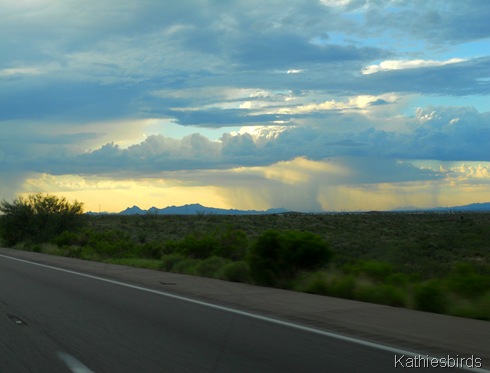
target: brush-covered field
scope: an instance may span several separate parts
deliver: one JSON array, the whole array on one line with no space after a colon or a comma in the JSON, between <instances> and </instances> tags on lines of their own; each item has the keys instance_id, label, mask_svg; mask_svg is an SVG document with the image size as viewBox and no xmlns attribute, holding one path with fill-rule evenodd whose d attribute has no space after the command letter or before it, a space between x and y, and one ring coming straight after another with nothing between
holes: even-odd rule
<instances>
[{"instance_id":1,"label":"brush-covered field","mask_svg":"<svg viewBox=\"0 0 490 373\"><path fill-rule=\"evenodd\" d=\"M300 291L353 299L458 316L490 320L490 213L378 213L245 215L228 216L218 215L190 215L186 216L146 215L121 216L117 215L86 216L86 227L78 231L65 232L46 243L21 243L16 247L36 251L161 270L285 288ZM302 252L295 256L290 252Z\"/></svg>"}]
</instances>

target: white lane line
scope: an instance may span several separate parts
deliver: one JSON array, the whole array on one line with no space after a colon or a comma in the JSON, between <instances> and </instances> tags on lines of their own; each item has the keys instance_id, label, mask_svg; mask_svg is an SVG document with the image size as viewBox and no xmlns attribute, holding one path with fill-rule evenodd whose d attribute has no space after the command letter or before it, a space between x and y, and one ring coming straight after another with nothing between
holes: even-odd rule
<instances>
[{"instance_id":1,"label":"white lane line","mask_svg":"<svg viewBox=\"0 0 490 373\"><path fill-rule=\"evenodd\" d=\"M206 302L169 293L126 283L79 272L21 259L0 254L0 257L18 261L75 275L122 286L179 300L211 308L255 319L288 327L303 331L312 333L356 344L393 353L397 355L403 355L413 357L418 357L424 360L441 359L430 355L423 354L384 345L338 334L294 323L235 309ZM480 373L490 373L490 371L482 368L466 367L457 367L460 369Z\"/></svg>"},{"instance_id":2,"label":"white lane line","mask_svg":"<svg viewBox=\"0 0 490 373\"><path fill-rule=\"evenodd\" d=\"M60 359L64 362L73 373L95 373L87 367L82 363L72 356L64 352L59 351L57 354Z\"/></svg>"}]
</instances>

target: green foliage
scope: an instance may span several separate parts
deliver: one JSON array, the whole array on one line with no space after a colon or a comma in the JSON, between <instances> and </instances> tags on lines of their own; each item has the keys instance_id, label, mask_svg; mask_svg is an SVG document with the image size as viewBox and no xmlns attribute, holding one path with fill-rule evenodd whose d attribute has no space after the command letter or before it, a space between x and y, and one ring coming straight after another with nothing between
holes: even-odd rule
<instances>
[{"instance_id":1,"label":"green foliage","mask_svg":"<svg viewBox=\"0 0 490 373\"><path fill-rule=\"evenodd\" d=\"M376 281L383 281L390 276L393 272L393 265L389 263L384 262L370 261L360 261L355 271L353 272L361 273Z\"/></svg>"},{"instance_id":2,"label":"green foliage","mask_svg":"<svg viewBox=\"0 0 490 373\"><path fill-rule=\"evenodd\" d=\"M164 248L164 244L157 242L146 242L142 244L136 245L133 250L133 256L148 259L160 259L162 255Z\"/></svg>"},{"instance_id":3,"label":"green foliage","mask_svg":"<svg viewBox=\"0 0 490 373\"><path fill-rule=\"evenodd\" d=\"M228 281L245 283L249 283L251 281L249 268L247 263L244 261L232 261L234 262L229 262L222 267L218 272L216 277Z\"/></svg>"},{"instance_id":4,"label":"green foliage","mask_svg":"<svg viewBox=\"0 0 490 373\"><path fill-rule=\"evenodd\" d=\"M459 263L454 270L449 276L446 283L449 289L459 295L469 299L477 297L480 295L484 294L490 290L490 274L478 274L475 267L468 263Z\"/></svg>"},{"instance_id":5,"label":"green foliage","mask_svg":"<svg viewBox=\"0 0 490 373\"><path fill-rule=\"evenodd\" d=\"M60 246L68 246L75 245L79 244L80 240L80 235L74 232L64 231L62 233L57 236L53 239L54 243L55 243Z\"/></svg>"},{"instance_id":6,"label":"green foliage","mask_svg":"<svg viewBox=\"0 0 490 373\"><path fill-rule=\"evenodd\" d=\"M444 291L439 281L432 280L434 281L428 281L424 283L416 285L414 289L414 305L417 310L438 313L444 313L447 307L447 295Z\"/></svg>"},{"instance_id":7,"label":"green foliage","mask_svg":"<svg viewBox=\"0 0 490 373\"><path fill-rule=\"evenodd\" d=\"M331 295L327 277L325 272L321 271L315 271L317 272L312 272L305 276L305 278L300 281L297 285L295 290L304 292L308 293L324 295Z\"/></svg>"},{"instance_id":8,"label":"green foliage","mask_svg":"<svg viewBox=\"0 0 490 373\"><path fill-rule=\"evenodd\" d=\"M166 255L162 256L160 269L164 271L172 272L177 264L184 260L185 260L185 258L182 254L176 253Z\"/></svg>"},{"instance_id":9,"label":"green foliage","mask_svg":"<svg viewBox=\"0 0 490 373\"><path fill-rule=\"evenodd\" d=\"M355 299L355 292L357 287L357 283L356 278L352 275L348 275L344 276L340 276L334 279L331 283L328 288L329 295L342 298L351 299Z\"/></svg>"},{"instance_id":10,"label":"green foliage","mask_svg":"<svg viewBox=\"0 0 490 373\"><path fill-rule=\"evenodd\" d=\"M189 257L199 259L203 259L211 256L213 252L219 244L217 239L212 235L187 235L184 239L180 244L180 252Z\"/></svg>"},{"instance_id":11,"label":"green foliage","mask_svg":"<svg viewBox=\"0 0 490 373\"><path fill-rule=\"evenodd\" d=\"M196 264L194 272L195 275L206 277L217 277L216 275L220 269L226 265L230 261L224 258L216 256L212 256L205 259Z\"/></svg>"},{"instance_id":12,"label":"green foliage","mask_svg":"<svg viewBox=\"0 0 490 373\"><path fill-rule=\"evenodd\" d=\"M0 202L0 210L3 214L0 220L0 228L3 239L6 245L11 246L23 241L35 242L36 243L47 242L64 231L74 230L82 226L84 221L82 216L83 210L83 204L76 201L72 203L68 202L65 198L47 194L38 193L29 195L26 198L20 197L11 202L4 201Z\"/></svg>"},{"instance_id":13,"label":"green foliage","mask_svg":"<svg viewBox=\"0 0 490 373\"><path fill-rule=\"evenodd\" d=\"M175 272L185 274L195 275L197 265L200 261L199 259L189 258L185 258L182 260L175 264L173 268L173 272Z\"/></svg>"},{"instance_id":14,"label":"green foliage","mask_svg":"<svg viewBox=\"0 0 490 373\"><path fill-rule=\"evenodd\" d=\"M166 243L166 252L178 252L188 257L198 259L204 259L213 256L217 256L234 260L239 260L244 256L248 243L248 239L244 232L232 228L228 226L223 230L216 230L211 232L201 233L194 233L186 235L182 240L174 240Z\"/></svg>"},{"instance_id":15,"label":"green foliage","mask_svg":"<svg viewBox=\"0 0 490 373\"><path fill-rule=\"evenodd\" d=\"M454 316L464 317L477 319L490 321L490 291L485 295L478 298L472 302L462 302L454 306L448 313Z\"/></svg>"},{"instance_id":16,"label":"green foliage","mask_svg":"<svg viewBox=\"0 0 490 373\"><path fill-rule=\"evenodd\" d=\"M246 234L241 230L235 229L231 226L227 225L224 230L218 230L216 234L218 243L211 254L219 256L233 260L240 260L244 258L248 244L248 238Z\"/></svg>"},{"instance_id":17,"label":"green foliage","mask_svg":"<svg viewBox=\"0 0 490 373\"><path fill-rule=\"evenodd\" d=\"M322 238L309 232L291 231L281 232L270 230L258 237L250 249L247 259L250 269L251 276L256 283L264 285L283 285L288 281L292 279L302 270L312 270L320 267L324 265L329 261L333 254L328 245Z\"/></svg>"},{"instance_id":18,"label":"green foliage","mask_svg":"<svg viewBox=\"0 0 490 373\"><path fill-rule=\"evenodd\" d=\"M130 235L126 232L118 230L109 230L111 231L99 232L90 232L87 243L84 247L84 250L92 257L100 258L104 259L114 257L131 257L136 245L131 239Z\"/></svg>"}]
</instances>

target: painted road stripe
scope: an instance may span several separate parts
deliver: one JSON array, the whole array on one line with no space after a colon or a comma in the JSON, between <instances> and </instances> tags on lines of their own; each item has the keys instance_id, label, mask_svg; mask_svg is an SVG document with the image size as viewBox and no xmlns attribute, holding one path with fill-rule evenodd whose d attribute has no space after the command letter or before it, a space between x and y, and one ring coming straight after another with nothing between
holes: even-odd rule
<instances>
[{"instance_id":1,"label":"painted road stripe","mask_svg":"<svg viewBox=\"0 0 490 373\"><path fill-rule=\"evenodd\" d=\"M429 360L441 358L388 346L352 337L342 335L290 322L235 309L206 302L144 287L83 273L39 263L29 261L0 254L1 257L63 272L105 282L130 288L155 294L199 305L239 315L296 329L360 345L389 352L399 355L403 355L413 357L418 357ZM457 367L460 369L480 373L490 373L490 371L482 368L466 367Z\"/></svg>"},{"instance_id":2,"label":"painted road stripe","mask_svg":"<svg viewBox=\"0 0 490 373\"><path fill-rule=\"evenodd\" d=\"M95 373L71 355L61 351L57 353L58 357L64 362L73 373Z\"/></svg>"}]
</instances>

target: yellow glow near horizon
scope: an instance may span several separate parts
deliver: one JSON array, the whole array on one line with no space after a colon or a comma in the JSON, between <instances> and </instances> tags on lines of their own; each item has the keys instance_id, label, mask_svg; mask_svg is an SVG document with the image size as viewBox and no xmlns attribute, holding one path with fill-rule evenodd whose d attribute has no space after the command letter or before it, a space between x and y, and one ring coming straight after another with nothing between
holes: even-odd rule
<instances>
[{"instance_id":1,"label":"yellow glow near horizon","mask_svg":"<svg viewBox=\"0 0 490 373\"><path fill-rule=\"evenodd\" d=\"M56 176L43 174L37 179L27 179L24 194L39 192L44 192L65 197L69 200L83 202L85 211L94 211L119 212L130 206L136 205L143 209L154 207L161 208L174 205L180 205L203 202L208 206L220 208L227 208L227 204L220 195L219 188L212 186L199 186L179 185L178 181L157 179L131 180L117 180L93 178L88 179L75 175Z\"/></svg>"},{"instance_id":2,"label":"yellow glow near horizon","mask_svg":"<svg viewBox=\"0 0 490 373\"><path fill-rule=\"evenodd\" d=\"M175 205L198 203L209 207L263 210L282 207L287 209L301 211L317 211L321 209L327 211L388 210L400 207L412 206L418 208L443 207L490 201L490 165L486 163L433 164L429 167L445 170L447 177L432 180L390 183L369 183L355 182L356 170L340 160L314 161L302 157L262 167L243 167L235 169L207 171L202 170L169 172L162 177L123 180L98 177L85 177L77 175L65 175L57 176L46 174L36 175L25 181L22 193L45 192L84 202L86 211L96 211L118 212L135 205L145 210L153 206L160 208Z\"/></svg>"}]
</instances>

